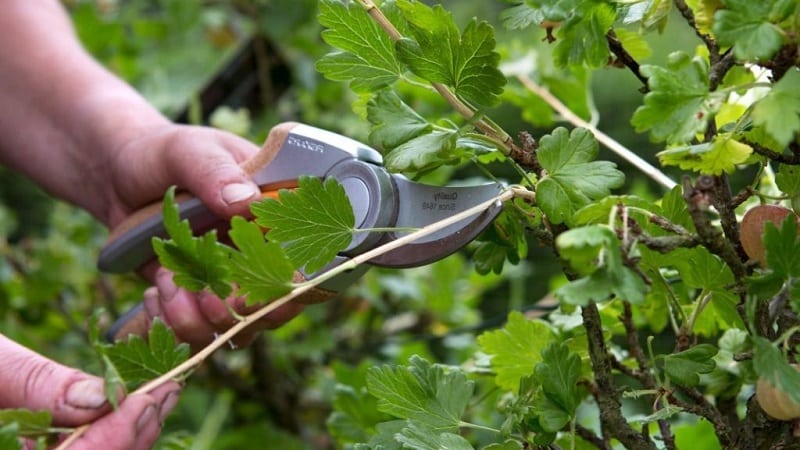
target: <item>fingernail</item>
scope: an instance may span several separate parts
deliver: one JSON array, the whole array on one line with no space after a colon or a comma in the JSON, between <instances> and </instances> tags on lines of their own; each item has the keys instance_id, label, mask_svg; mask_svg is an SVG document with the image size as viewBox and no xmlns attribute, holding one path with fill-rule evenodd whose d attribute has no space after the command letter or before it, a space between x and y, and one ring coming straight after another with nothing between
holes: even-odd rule
<instances>
[{"instance_id":1,"label":"fingernail","mask_svg":"<svg viewBox=\"0 0 800 450\"><path fill-rule=\"evenodd\" d=\"M98 409L106 403L106 398L104 390L104 384L102 380L98 379L84 379L74 382L68 389L65 396L65 402L69 405L75 408L86 409Z\"/></svg>"},{"instance_id":2,"label":"fingernail","mask_svg":"<svg viewBox=\"0 0 800 450\"><path fill-rule=\"evenodd\" d=\"M135 426L137 432L142 431L146 425L156 416L156 409L154 405L148 405L145 409L140 415L137 420Z\"/></svg>"},{"instance_id":3,"label":"fingernail","mask_svg":"<svg viewBox=\"0 0 800 450\"><path fill-rule=\"evenodd\" d=\"M161 405L159 412L159 420L163 423L170 412L174 408L177 403L179 399L179 391L176 390L168 394L165 398Z\"/></svg>"},{"instance_id":4,"label":"fingernail","mask_svg":"<svg viewBox=\"0 0 800 450\"><path fill-rule=\"evenodd\" d=\"M259 192L257 188L253 184L237 183L227 185L222 189L221 193L223 201L229 205L237 203L254 198Z\"/></svg>"},{"instance_id":5,"label":"fingernail","mask_svg":"<svg viewBox=\"0 0 800 450\"><path fill-rule=\"evenodd\" d=\"M158 292L157 288L153 287L148 287L144 292L143 297L143 301L146 311L150 318L160 317L161 313L158 296Z\"/></svg>"},{"instance_id":6,"label":"fingernail","mask_svg":"<svg viewBox=\"0 0 800 450\"><path fill-rule=\"evenodd\" d=\"M160 294L162 301L167 302L173 299L178 289L172 278L172 273L164 269L160 269L157 275L157 287Z\"/></svg>"}]
</instances>

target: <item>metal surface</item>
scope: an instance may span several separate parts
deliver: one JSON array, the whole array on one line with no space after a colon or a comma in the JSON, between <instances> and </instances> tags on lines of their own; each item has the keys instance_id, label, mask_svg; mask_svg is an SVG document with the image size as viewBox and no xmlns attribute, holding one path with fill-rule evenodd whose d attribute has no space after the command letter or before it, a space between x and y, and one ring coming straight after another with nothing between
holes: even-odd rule
<instances>
[{"instance_id":1,"label":"metal surface","mask_svg":"<svg viewBox=\"0 0 800 450\"><path fill-rule=\"evenodd\" d=\"M390 174L382 167L380 154L359 142L337 134L304 125L297 125L287 136L274 159L253 176L253 180L266 191L295 186L299 176L334 177L341 183L352 205L358 228L422 228L468 209L499 194L503 188L498 182L475 186L444 187L427 185L411 181L400 175ZM480 234L502 210L502 205L498 204L433 234L373 259L368 264L386 267L412 267L427 264L449 255L466 245ZM109 272L123 272L136 269L154 257L151 242L153 236L166 237L162 216L159 212L141 222L102 249L98 263L99 269ZM179 203L180 217L188 219L195 233L201 233L213 228L226 232L224 221L214 216L197 198ZM408 232L389 232L358 233L351 244L341 255L347 257L362 253Z\"/></svg>"}]
</instances>

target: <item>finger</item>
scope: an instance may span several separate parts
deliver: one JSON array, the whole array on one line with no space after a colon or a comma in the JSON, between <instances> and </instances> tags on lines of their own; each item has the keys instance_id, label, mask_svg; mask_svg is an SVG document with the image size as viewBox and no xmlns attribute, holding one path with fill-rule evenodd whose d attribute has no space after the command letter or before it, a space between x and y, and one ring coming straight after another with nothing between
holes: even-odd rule
<instances>
[{"instance_id":1,"label":"finger","mask_svg":"<svg viewBox=\"0 0 800 450\"><path fill-rule=\"evenodd\" d=\"M247 140L231 134L215 131L211 133L200 132L194 133L184 133L174 138L167 153L168 176L200 198L207 207L219 216L228 217L238 214L246 214L248 204L260 196L260 190L250 179L249 175L241 168L240 163L258 150L256 146Z\"/></svg>"},{"instance_id":2,"label":"finger","mask_svg":"<svg viewBox=\"0 0 800 450\"><path fill-rule=\"evenodd\" d=\"M247 305L244 297L231 297L223 301L216 296L208 292L193 294L175 285L170 271L162 268L156 272L156 290L150 289L146 290L144 303L149 317L160 316L172 328L179 339L190 344L195 349L212 341L216 334L227 330L237 322L232 310L241 315L247 315L264 306L263 304ZM255 322L234 339L234 343L239 346L249 343L260 331L276 328L302 312L305 305L294 302L284 305Z\"/></svg>"},{"instance_id":3,"label":"finger","mask_svg":"<svg viewBox=\"0 0 800 450\"><path fill-rule=\"evenodd\" d=\"M205 345L212 341L217 330L215 326L209 322L201 312L195 295L184 289L177 287L172 279L173 274L165 269L159 269L156 275L157 296L155 300L149 298L145 298L145 306L151 319L156 316L161 317L164 322L172 328L177 338L183 342L187 342L194 348Z\"/></svg>"},{"instance_id":4,"label":"finger","mask_svg":"<svg viewBox=\"0 0 800 450\"><path fill-rule=\"evenodd\" d=\"M108 404L105 396L103 379L79 371L54 362L0 335L0 377L0 384L3 388L3 394L0 398L0 408L25 408L33 410L46 410L51 412L55 425L68 426L80 425L91 421L108 411Z\"/></svg>"},{"instance_id":5,"label":"finger","mask_svg":"<svg viewBox=\"0 0 800 450\"><path fill-rule=\"evenodd\" d=\"M141 450L150 449L158 437L164 420L177 402L180 389L178 383L170 382L157 388L149 394L138 394L127 397L120 405L118 409L96 421L89 428L69 449L73 450L91 450L101 448L109 450Z\"/></svg>"}]
</instances>

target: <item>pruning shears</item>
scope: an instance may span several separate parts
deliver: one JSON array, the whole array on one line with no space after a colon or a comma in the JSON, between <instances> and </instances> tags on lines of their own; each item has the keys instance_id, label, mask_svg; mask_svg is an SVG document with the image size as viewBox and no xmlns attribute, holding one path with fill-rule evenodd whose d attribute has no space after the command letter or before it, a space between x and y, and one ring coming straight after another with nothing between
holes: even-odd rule
<instances>
[{"instance_id":1,"label":"pruning shears","mask_svg":"<svg viewBox=\"0 0 800 450\"><path fill-rule=\"evenodd\" d=\"M263 197L275 197L280 189L294 189L300 176L333 177L341 184L353 207L356 228L397 229L393 231L356 234L349 247L339 254L331 264L320 273L354 256L399 238L411 228L421 228L459 213L496 197L505 187L497 182L468 186L434 186L413 181L401 175L388 172L383 166L381 154L364 144L342 135L303 124L285 121L271 130L261 151L242 165L262 191ZM323 283L318 287L335 295L357 279L371 266L402 268L422 266L446 257L465 246L487 228L502 210L502 202L496 202L484 210L436 232L371 259L366 265ZM118 273L136 270L155 258L150 240L155 236L166 237L161 209L152 204L114 231L99 255L98 266L101 271ZM178 203L180 217L188 220L194 232L200 233L216 228L224 232L225 221L211 213L199 199L190 197ZM108 332L109 339L126 338L132 331L135 335L144 331L145 311L141 304L121 317ZM303 278L312 279L318 274L304 274Z\"/></svg>"}]
</instances>

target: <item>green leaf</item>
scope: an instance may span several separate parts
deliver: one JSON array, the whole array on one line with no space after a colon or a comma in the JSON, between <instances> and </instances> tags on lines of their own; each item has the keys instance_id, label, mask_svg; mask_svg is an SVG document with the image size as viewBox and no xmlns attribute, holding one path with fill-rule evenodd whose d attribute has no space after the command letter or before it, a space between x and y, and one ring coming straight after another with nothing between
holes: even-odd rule
<instances>
[{"instance_id":1,"label":"green leaf","mask_svg":"<svg viewBox=\"0 0 800 450\"><path fill-rule=\"evenodd\" d=\"M782 192L791 197L794 197L800 195L800 167L793 165L781 164L775 178L776 185Z\"/></svg>"},{"instance_id":2,"label":"green leaf","mask_svg":"<svg viewBox=\"0 0 800 450\"><path fill-rule=\"evenodd\" d=\"M589 275L598 269L598 265L603 263L598 260L601 252L617 252L619 248L619 242L614 231L607 226L601 225L592 225L584 227L575 228L562 233L556 238L556 244L562 257L569 261L572 268L582 275Z\"/></svg>"},{"instance_id":3,"label":"green leaf","mask_svg":"<svg viewBox=\"0 0 800 450\"><path fill-rule=\"evenodd\" d=\"M556 341L549 344L542 352L542 361L535 367L535 373L544 394L552 403L551 407L557 408L571 420L574 416L578 406L581 402L582 397L578 382L581 372L581 364L580 357L571 351L565 343ZM549 429L548 431L558 431L559 429Z\"/></svg>"},{"instance_id":4,"label":"green leaf","mask_svg":"<svg viewBox=\"0 0 800 450\"><path fill-rule=\"evenodd\" d=\"M371 144L381 149L390 150L423 134L430 132L432 125L401 100L394 91L386 89L380 91L370 99L367 105L367 118L372 125L369 139Z\"/></svg>"},{"instance_id":5,"label":"green leaf","mask_svg":"<svg viewBox=\"0 0 800 450\"><path fill-rule=\"evenodd\" d=\"M734 277L730 268L717 256L704 247L697 247L689 249L683 248L677 249L670 254L669 259L676 267L679 271L683 280L689 287L701 289L707 289L711 290L716 289L724 290L730 286L734 281Z\"/></svg>"},{"instance_id":6,"label":"green leaf","mask_svg":"<svg viewBox=\"0 0 800 450\"><path fill-rule=\"evenodd\" d=\"M231 269L233 276L237 281L239 293L247 296L247 304L254 304L276 299L290 292L296 265L292 264L280 244L273 242L266 242L264 234L258 225L238 216L232 219L229 235L238 250L231 252Z\"/></svg>"},{"instance_id":7,"label":"green leaf","mask_svg":"<svg viewBox=\"0 0 800 450\"><path fill-rule=\"evenodd\" d=\"M713 30L719 43L724 46L732 46L734 54L740 60L767 59L772 57L782 45L784 32L775 24L785 18L785 12L781 11L784 3L782 0L763 0L759 1L741 0L722 0L725 8L717 11L714 18Z\"/></svg>"},{"instance_id":8,"label":"green leaf","mask_svg":"<svg viewBox=\"0 0 800 450\"><path fill-rule=\"evenodd\" d=\"M11 423L6 425L0 425L0 450L20 450L23 448L19 438L18 425L15 423Z\"/></svg>"},{"instance_id":9,"label":"green leaf","mask_svg":"<svg viewBox=\"0 0 800 450\"><path fill-rule=\"evenodd\" d=\"M473 393L474 383L468 380L463 372L457 369L434 365L415 355L409 361L409 366L385 366L371 368L367 375L368 392L378 398L378 409L399 418L409 419L437 432L456 432Z\"/></svg>"},{"instance_id":10,"label":"green leaf","mask_svg":"<svg viewBox=\"0 0 800 450\"><path fill-rule=\"evenodd\" d=\"M115 410L119 407L120 393L125 391L125 381L119 373L117 369L106 354L101 355L103 361L104 369L104 390L106 397L111 405Z\"/></svg>"},{"instance_id":11,"label":"green leaf","mask_svg":"<svg viewBox=\"0 0 800 450\"><path fill-rule=\"evenodd\" d=\"M711 143L707 143L671 148L657 154L661 164L667 166L678 166L682 169L695 171L703 174L714 175L719 175L723 173L733 173L738 165L746 162L753 152L752 147L733 139L730 134L718 134Z\"/></svg>"},{"instance_id":12,"label":"green leaf","mask_svg":"<svg viewBox=\"0 0 800 450\"><path fill-rule=\"evenodd\" d=\"M482 450L523 450L522 444L518 441L513 439L508 439L503 442L498 442L490 444L482 448Z\"/></svg>"},{"instance_id":13,"label":"green leaf","mask_svg":"<svg viewBox=\"0 0 800 450\"><path fill-rule=\"evenodd\" d=\"M327 28L322 32L323 39L329 44L341 50L324 55L317 63L317 69L330 80L350 82L353 90L357 92L371 92L387 86L395 82L404 71L397 59L393 41L370 17L357 1L329 0L320 0L319 5L319 23Z\"/></svg>"},{"instance_id":14,"label":"green leaf","mask_svg":"<svg viewBox=\"0 0 800 450\"><path fill-rule=\"evenodd\" d=\"M800 240L797 233L797 225L794 214L790 214L781 223L780 228L776 228L775 224L770 222L765 224L763 238L766 251L767 266L777 275L785 279L800 276Z\"/></svg>"},{"instance_id":15,"label":"green leaf","mask_svg":"<svg viewBox=\"0 0 800 450\"><path fill-rule=\"evenodd\" d=\"M505 78L498 68L499 54L494 51L495 44L493 28L486 21L479 22L473 18L460 34L449 12L440 5L430 7L416 0L399 0L397 4L409 24L412 39L404 38L397 42L397 55L417 75L431 82L442 83L452 88L456 95L473 104L490 106L496 104L506 82Z\"/></svg>"},{"instance_id":16,"label":"green leaf","mask_svg":"<svg viewBox=\"0 0 800 450\"><path fill-rule=\"evenodd\" d=\"M557 289L554 294L558 299L568 304L584 306L591 302L602 302L614 297L627 301L633 304L641 304L645 302L647 291L647 286L639 275L627 267L623 266L615 271L606 266L599 269L590 275L573 281Z\"/></svg>"},{"instance_id":17,"label":"green leaf","mask_svg":"<svg viewBox=\"0 0 800 450\"><path fill-rule=\"evenodd\" d=\"M491 356L491 366L496 374L495 383L502 388L514 392L518 390L522 379L533 374L537 364L542 361L541 351L556 337L549 325L541 321L528 319L522 314L518 312L511 312L508 317L508 321L502 329L484 332L477 339L482 351Z\"/></svg>"},{"instance_id":18,"label":"green leaf","mask_svg":"<svg viewBox=\"0 0 800 450\"><path fill-rule=\"evenodd\" d=\"M792 68L782 79L773 85L769 93L753 105L752 115L754 124L764 127L765 131L782 147L786 146L793 140L795 135L800 129L800 72Z\"/></svg>"},{"instance_id":19,"label":"green leaf","mask_svg":"<svg viewBox=\"0 0 800 450\"><path fill-rule=\"evenodd\" d=\"M437 130L416 137L395 148L385 155L384 164L387 169L393 172L418 171L429 169L450 162L454 162L458 159L452 151L455 147L457 136L456 131L444 130Z\"/></svg>"},{"instance_id":20,"label":"green leaf","mask_svg":"<svg viewBox=\"0 0 800 450\"><path fill-rule=\"evenodd\" d=\"M230 276L227 258L228 247L217 242L216 230L212 230L200 237L194 237L190 226L187 220L180 220L177 204L175 202L175 187L171 187L165 194L163 206L163 220L165 228L169 236L168 240L156 237L152 238L152 244L161 265L174 273L173 279L176 284L191 291L197 292L209 287L218 296L222 298L226 297L231 293Z\"/></svg>"},{"instance_id":21,"label":"green leaf","mask_svg":"<svg viewBox=\"0 0 800 450\"><path fill-rule=\"evenodd\" d=\"M598 153L598 146L591 133L584 129L574 129L571 133L560 127L551 134L541 138L537 154L541 165L548 172L537 184L536 188L538 205L553 223L562 223L573 224L573 216L576 211L592 202L609 195L612 189L621 186L624 181L624 174L618 170L613 163L605 161L594 161Z\"/></svg>"},{"instance_id":22,"label":"green leaf","mask_svg":"<svg viewBox=\"0 0 800 450\"><path fill-rule=\"evenodd\" d=\"M755 336L751 336L751 340L753 344L753 366L758 376L772 386L787 394L792 401L796 404L800 404L800 372L788 363L785 355L775 346L767 340L761 337Z\"/></svg>"},{"instance_id":23,"label":"green leaf","mask_svg":"<svg viewBox=\"0 0 800 450\"><path fill-rule=\"evenodd\" d=\"M335 388L332 405L334 409L326 423L329 430L339 443L350 443L365 442L369 440L369 436L375 432L375 426L380 422L388 418L377 411L377 403L375 397L366 394L366 389L358 389L354 387L339 384Z\"/></svg>"},{"instance_id":24,"label":"green leaf","mask_svg":"<svg viewBox=\"0 0 800 450\"><path fill-rule=\"evenodd\" d=\"M501 12L500 18L505 28L512 30L522 29L534 24L540 24L544 19L544 17L539 10L525 3L515 5Z\"/></svg>"},{"instance_id":25,"label":"green leaf","mask_svg":"<svg viewBox=\"0 0 800 450\"><path fill-rule=\"evenodd\" d=\"M582 208L575 213L573 217L574 222L578 225L583 225L608 223L611 211L621 205L626 208L636 208L656 214L661 214L661 209L651 201L634 195L611 195L590 204ZM630 210L630 216L642 216L638 211Z\"/></svg>"},{"instance_id":26,"label":"green leaf","mask_svg":"<svg viewBox=\"0 0 800 450\"><path fill-rule=\"evenodd\" d=\"M103 352L119 374L128 386L134 386L153 379L165 373L185 361L190 356L190 347L184 343L178 344L173 333L158 317L153 322L146 341L142 337L135 335L130 335L127 341L119 341L112 345L104 346Z\"/></svg>"},{"instance_id":27,"label":"green leaf","mask_svg":"<svg viewBox=\"0 0 800 450\"><path fill-rule=\"evenodd\" d=\"M607 64L609 55L608 45L605 36L616 18L615 8L607 3L598 1L580 2L580 6L570 18L563 23L558 32L558 40L554 52L554 57L557 65L563 66L586 64L590 67L601 67Z\"/></svg>"},{"instance_id":28,"label":"green leaf","mask_svg":"<svg viewBox=\"0 0 800 450\"><path fill-rule=\"evenodd\" d=\"M439 450L443 449L452 450L473 450L473 447L466 438L451 432L437 432L433 429L424 426L416 422L411 422L408 427L407 425L396 438L399 442L405 445L405 448L410 448L420 450Z\"/></svg>"},{"instance_id":29,"label":"green leaf","mask_svg":"<svg viewBox=\"0 0 800 450\"><path fill-rule=\"evenodd\" d=\"M715 113L721 105L716 95L710 94L708 84L708 68L706 63L698 57L692 60L684 53L674 53L670 58L670 62L667 67L651 65L641 65L641 71L648 79L649 92L644 99L644 104L635 111L631 121L637 132L650 131L650 135L654 141L666 141L670 143L683 143L690 142L696 134L704 132L711 114Z\"/></svg>"},{"instance_id":30,"label":"green leaf","mask_svg":"<svg viewBox=\"0 0 800 450\"><path fill-rule=\"evenodd\" d=\"M719 349L710 344L700 344L681 352L660 356L664 364L664 371L669 378L675 382L681 385L690 387L695 386L700 382L699 374L709 373L717 366L713 358Z\"/></svg>"},{"instance_id":31,"label":"green leaf","mask_svg":"<svg viewBox=\"0 0 800 450\"><path fill-rule=\"evenodd\" d=\"M283 244L286 254L296 267L304 266L307 273L316 272L332 261L336 255L350 245L355 228L355 219L353 209L342 185L334 178L328 178L324 182L318 178L305 176L298 179L298 187L293 190L280 190L278 199L266 199L251 206L257 224L269 229L267 236L269 241Z\"/></svg>"},{"instance_id":32,"label":"green leaf","mask_svg":"<svg viewBox=\"0 0 800 450\"><path fill-rule=\"evenodd\" d=\"M50 430L52 422L52 417L49 411L34 411L26 409L0 409L0 427L6 427L12 424L16 425L16 433L20 436L27 436L32 437L48 433Z\"/></svg>"}]
</instances>

